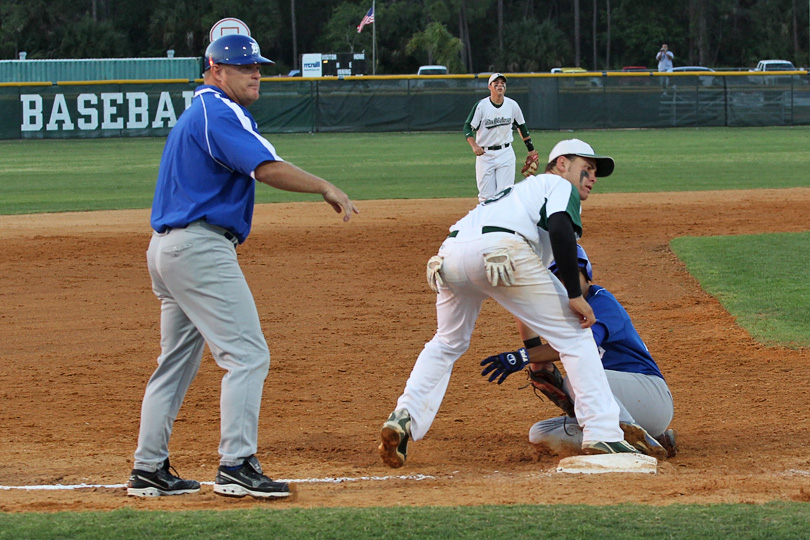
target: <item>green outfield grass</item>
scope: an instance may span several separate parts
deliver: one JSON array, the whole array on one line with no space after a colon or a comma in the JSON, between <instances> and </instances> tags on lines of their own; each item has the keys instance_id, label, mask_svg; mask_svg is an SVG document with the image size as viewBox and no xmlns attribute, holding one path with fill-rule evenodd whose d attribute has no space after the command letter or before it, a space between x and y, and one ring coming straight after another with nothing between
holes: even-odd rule
<instances>
[{"instance_id":1,"label":"green outfield grass","mask_svg":"<svg viewBox=\"0 0 810 540\"><path fill-rule=\"evenodd\" d=\"M0 540L27 538L47 539L64 538L111 540L134 538L264 539L336 539L367 540L384 538L399 540L435 538L498 539L633 540L731 538L737 540L760 539L799 539L807 536L807 503L771 503L763 505L676 505L661 507L634 505L606 506L564 506L558 505L408 508L326 508L302 510L257 508L250 510L211 512L154 512L123 510L108 512L0 515Z\"/></svg>"},{"instance_id":2,"label":"green outfield grass","mask_svg":"<svg viewBox=\"0 0 810 540\"><path fill-rule=\"evenodd\" d=\"M534 132L533 139L543 157L562 138L578 137L592 144L598 152L614 156L617 164L614 175L597 183L595 193L810 187L807 165L810 161L810 127L771 127L767 128L723 128L555 132ZM159 138L0 141L0 214L12 214L150 207L164 140ZM460 133L301 134L268 136L283 158L339 185L354 199L476 197L473 154ZM257 191L257 202L319 201L317 196L284 192L260 185ZM526 154L520 142L515 149L520 162Z\"/></svg>"}]
</instances>

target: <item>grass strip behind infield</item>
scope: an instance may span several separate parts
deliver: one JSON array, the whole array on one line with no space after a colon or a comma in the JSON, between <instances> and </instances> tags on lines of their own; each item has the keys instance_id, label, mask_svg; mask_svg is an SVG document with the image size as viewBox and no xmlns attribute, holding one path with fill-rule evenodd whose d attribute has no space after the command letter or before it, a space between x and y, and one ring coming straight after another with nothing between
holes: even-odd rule
<instances>
[{"instance_id":1,"label":"grass strip behind infield","mask_svg":"<svg viewBox=\"0 0 810 540\"><path fill-rule=\"evenodd\" d=\"M121 510L101 512L35 514L0 514L0 539L36 538L41 539L65 538L111 540L135 538L269 539L349 539L356 540L390 538L399 540L437 538L489 539L496 538L520 539L533 538L600 540L733 538L737 540L806 538L808 503L790 502L759 505L673 505L660 507L636 505L602 506L526 506L354 508L269 509L259 503L255 509L214 512L177 512Z\"/></svg>"},{"instance_id":2,"label":"grass strip behind infield","mask_svg":"<svg viewBox=\"0 0 810 540\"><path fill-rule=\"evenodd\" d=\"M561 139L576 137L591 143L598 153L610 155L617 161L614 175L598 182L594 192L643 192L810 187L806 166L810 159L810 127L789 127L670 129L557 132L534 132L533 140L544 162L552 146ZM121 139L0 141L0 214L8 214L150 208L163 145L164 138L131 138ZM283 158L338 185L356 200L415 198L476 197L474 155L460 133L291 134L267 136ZM290 193L259 185L256 202L319 201L318 195ZM515 146L518 173L526 151L519 141Z\"/></svg>"},{"instance_id":3,"label":"grass strip behind infield","mask_svg":"<svg viewBox=\"0 0 810 540\"><path fill-rule=\"evenodd\" d=\"M768 345L778 345L796 348L810 346L810 314L806 308L810 303L810 289L807 285L805 274L810 265L810 232L775 234L676 238L671 241L671 247L678 257L685 262L687 269L700 283L701 287L716 298L756 340Z\"/></svg>"}]
</instances>

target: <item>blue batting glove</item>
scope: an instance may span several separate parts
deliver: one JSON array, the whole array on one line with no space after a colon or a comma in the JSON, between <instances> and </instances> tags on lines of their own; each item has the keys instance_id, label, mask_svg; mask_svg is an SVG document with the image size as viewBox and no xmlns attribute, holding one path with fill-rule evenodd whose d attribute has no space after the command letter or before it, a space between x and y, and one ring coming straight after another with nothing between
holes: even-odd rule
<instances>
[{"instance_id":1,"label":"blue batting glove","mask_svg":"<svg viewBox=\"0 0 810 540\"><path fill-rule=\"evenodd\" d=\"M525 348L521 348L516 351L501 353L497 355L491 356L481 361L481 366L486 366L480 375L485 376L490 375L487 382L493 382L498 379L497 384L501 384L510 374L522 370L529 362L529 357Z\"/></svg>"}]
</instances>

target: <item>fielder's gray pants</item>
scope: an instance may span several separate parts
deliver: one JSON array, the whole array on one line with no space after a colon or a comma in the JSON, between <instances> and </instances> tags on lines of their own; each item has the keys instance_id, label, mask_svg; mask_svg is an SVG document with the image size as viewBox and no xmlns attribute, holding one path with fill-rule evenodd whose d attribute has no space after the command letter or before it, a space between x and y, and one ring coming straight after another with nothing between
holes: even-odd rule
<instances>
[{"instance_id":1,"label":"fielder's gray pants","mask_svg":"<svg viewBox=\"0 0 810 540\"><path fill-rule=\"evenodd\" d=\"M147 260L154 294L161 300L161 353L157 360L158 366L147 384L142 406L139 438L135 458L135 469L155 471L169 455L168 445L173 424L187 391L199 368L205 343L207 343L217 364L226 371L222 379L220 400L221 426L219 452L221 465L233 466L257 452L258 421L264 381L269 370L270 356L253 297L237 261L235 246L219 232L204 222L196 222L183 229L175 229L163 234L154 233L147 252Z\"/></svg>"}]
</instances>

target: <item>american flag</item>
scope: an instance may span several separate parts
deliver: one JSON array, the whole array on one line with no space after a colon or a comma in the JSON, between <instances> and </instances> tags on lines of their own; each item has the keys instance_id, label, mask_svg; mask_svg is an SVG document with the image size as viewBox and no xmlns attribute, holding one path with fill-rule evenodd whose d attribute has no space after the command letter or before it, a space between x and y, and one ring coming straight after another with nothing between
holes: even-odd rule
<instances>
[{"instance_id":1,"label":"american flag","mask_svg":"<svg viewBox=\"0 0 810 540\"><path fill-rule=\"evenodd\" d=\"M364 17L361 22L357 27L357 32L360 33L365 25L368 24L374 23L374 6L372 6Z\"/></svg>"}]
</instances>

